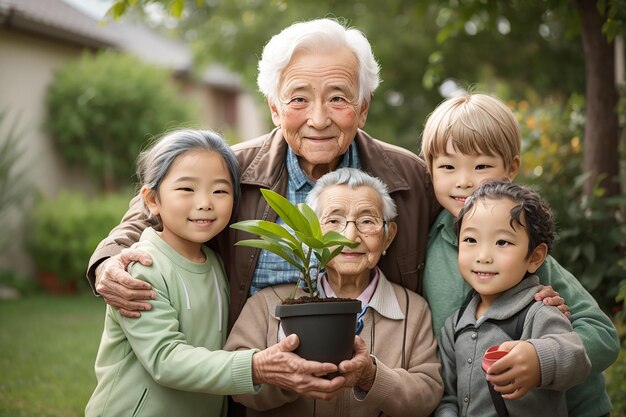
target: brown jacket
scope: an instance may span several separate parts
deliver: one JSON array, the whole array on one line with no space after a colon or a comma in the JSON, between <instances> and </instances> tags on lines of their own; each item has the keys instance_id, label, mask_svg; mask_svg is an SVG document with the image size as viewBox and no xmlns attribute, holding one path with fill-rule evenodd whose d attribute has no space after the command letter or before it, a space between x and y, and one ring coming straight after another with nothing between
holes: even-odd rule
<instances>
[{"instance_id":1,"label":"brown jacket","mask_svg":"<svg viewBox=\"0 0 626 417\"><path fill-rule=\"evenodd\" d=\"M390 194L396 202L398 213L398 234L386 254L379 262L379 266L390 280L421 294L428 229L440 210L433 193L432 184L423 160L411 152L399 147L382 142L359 130L355 138L362 170L380 178L388 185ZM285 161L288 146L282 135L282 130L275 129L268 134L233 146L242 170L241 185L242 191L240 203L233 221L249 219L263 219L274 221L277 216L263 199L259 189L268 188L285 195L287 189L288 177ZM234 246L235 241L252 237L246 233L227 228L217 238L217 249L223 259L230 284L230 326L236 320L246 300L259 253L258 249ZM137 241L143 229L150 225L141 211L140 202L135 198L120 224L99 244L90 260L87 277L94 289L95 269L104 259L117 254Z\"/></svg>"}]
</instances>

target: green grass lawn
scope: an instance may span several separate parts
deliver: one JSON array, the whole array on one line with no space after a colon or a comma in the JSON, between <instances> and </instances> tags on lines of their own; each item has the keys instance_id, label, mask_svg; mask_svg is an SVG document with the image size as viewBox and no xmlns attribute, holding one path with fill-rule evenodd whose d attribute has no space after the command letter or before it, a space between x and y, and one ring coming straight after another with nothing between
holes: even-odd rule
<instances>
[{"instance_id":1,"label":"green grass lawn","mask_svg":"<svg viewBox=\"0 0 626 417\"><path fill-rule=\"evenodd\" d=\"M72 417L84 415L84 408L96 384L93 366L102 331L104 316L104 302L90 294L71 297L55 297L43 295L33 295L17 300L0 300L0 417L13 417Z\"/></svg>"},{"instance_id":2,"label":"green grass lawn","mask_svg":"<svg viewBox=\"0 0 626 417\"><path fill-rule=\"evenodd\" d=\"M102 331L104 316L104 302L88 293L73 297L55 297L43 295L31 295L18 300L0 300L0 417L75 417L84 415L84 408L96 384L93 366ZM626 400L624 396L626 360L626 354L623 348L620 360L608 370L609 391L614 401L614 417L625 416Z\"/></svg>"}]
</instances>

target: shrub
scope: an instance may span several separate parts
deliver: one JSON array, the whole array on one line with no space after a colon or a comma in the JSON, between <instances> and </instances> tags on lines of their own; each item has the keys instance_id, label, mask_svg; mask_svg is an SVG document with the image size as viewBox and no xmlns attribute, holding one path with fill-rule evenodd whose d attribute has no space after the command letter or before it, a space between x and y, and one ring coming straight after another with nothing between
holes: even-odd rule
<instances>
[{"instance_id":1,"label":"shrub","mask_svg":"<svg viewBox=\"0 0 626 417\"><path fill-rule=\"evenodd\" d=\"M27 224L27 247L34 259L38 270L55 273L59 279L66 282L72 280L76 281L85 280L86 267L92 253L102 238L108 234L110 230L118 224L122 216L128 208L130 194L112 194L92 199L75 192L63 191L57 197L49 199L40 199L30 214Z\"/></svg>"},{"instance_id":2,"label":"shrub","mask_svg":"<svg viewBox=\"0 0 626 417\"><path fill-rule=\"evenodd\" d=\"M145 64L132 56L106 51L94 55L84 54L80 60L70 63L57 72L47 96L47 102L49 115L46 126L68 164L82 166L108 191L115 190L118 186L131 184L135 159L147 138L195 120L191 106L179 100L167 71Z\"/></svg>"},{"instance_id":3,"label":"shrub","mask_svg":"<svg viewBox=\"0 0 626 417\"><path fill-rule=\"evenodd\" d=\"M615 303L620 281L626 273L626 257L624 245L626 241L626 224L620 214L626 205L626 198L622 196L606 198L602 188L596 186L590 196L583 196L583 183L586 177L582 173L582 138L584 119L582 97L573 96L566 104L548 101L539 106L532 106L525 102L518 103L516 110L521 123L524 141L523 149L521 182L533 184L552 206L556 216L558 239L552 254L560 263L579 279L606 312L614 312L619 308Z\"/></svg>"}]
</instances>

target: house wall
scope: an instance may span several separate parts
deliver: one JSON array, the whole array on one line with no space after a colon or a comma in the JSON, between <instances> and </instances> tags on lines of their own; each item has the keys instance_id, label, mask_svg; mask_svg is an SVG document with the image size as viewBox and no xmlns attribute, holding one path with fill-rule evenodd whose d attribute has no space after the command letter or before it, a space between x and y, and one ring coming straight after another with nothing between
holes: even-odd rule
<instances>
[{"instance_id":1,"label":"house wall","mask_svg":"<svg viewBox=\"0 0 626 417\"><path fill-rule=\"evenodd\" d=\"M201 86L188 80L178 79L182 94L198 103L201 123L199 127L214 130L224 135L231 144L257 137L268 131L269 114L265 107L257 101L251 93L245 92L239 92L211 87L207 85Z\"/></svg>"},{"instance_id":2,"label":"house wall","mask_svg":"<svg viewBox=\"0 0 626 417\"><path fill-rule=\"evenodd\" d=\"M51 138L42 130L46 115L45 100L46 91L52 80L54 71L69 61L78 58L82 52L82 48L51 41L24 33L10 30L0 27L0 109L8 112L5 118L8 122L17 121L22 133L20 144L23 153L16 170L23 168L28 181L33 184L42 195L48 197L56 195L63 187L92 193L96 190L83 171L66 166L54 148ZM34 269L30 258L23 249L23 233L22 210L12 213L8 223L14 226L12 243L7 251L0 253L0 267L18 271L24 274L32 274ZM0 128L0 141L6 140L6 127L12 123L5 123Z\"/></svg>"},{"instance_id":3,"label":"house wall","mask_svg":"<svg viewBox=\"0 0 626 417\"><path fill-rule=\"evenodd\" d=\"M46 117L45 97L47 89L52 81L54 71L70 61L78 58L82 52L82 48L56 42L50 42L45 39L7 30L0 28L0 66L0 109L9 109L10 119L18 118L19 124L23 129L22 146L25 151L21 164L28 167L28 177L46 197L56 195L61 188L65 187L90 192L94 191L93 184L85 177L84 172L67 167L57 152L49 135L45 133L43 125Z\"/></svg>"}]
</instances>

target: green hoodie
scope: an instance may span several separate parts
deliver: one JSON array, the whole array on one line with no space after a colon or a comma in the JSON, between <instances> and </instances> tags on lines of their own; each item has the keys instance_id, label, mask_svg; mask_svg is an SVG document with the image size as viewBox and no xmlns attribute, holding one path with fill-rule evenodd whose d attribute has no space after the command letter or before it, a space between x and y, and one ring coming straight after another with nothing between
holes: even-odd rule
<instances>
[{"instance_id":1,"label":"green hoodie","mask_svg":"<svg viewBox=\"0 0 626 417\"><path fill-rule=\"evenodd\" d=\"M222 350L227 334L229 301L228 286L221 262L211 250L204 247L207 260L202 264L193 263L176 252L160 238L151 227L143 232L140 241L132 246L149 254L154 262L150 268L135 263L131 268L131 275L149 282L157 295L151 310L142 312L141 318L131 319L121 316L117 310L107 306L105 324L95 366L98 383L85 411L86 417L99 416L226 416L226 394L255 393L255 387L252 383L252 355L256 350L228 352Z\"/></svg>"}]
</instances>

